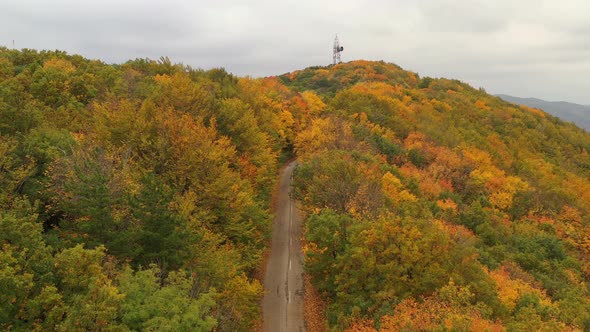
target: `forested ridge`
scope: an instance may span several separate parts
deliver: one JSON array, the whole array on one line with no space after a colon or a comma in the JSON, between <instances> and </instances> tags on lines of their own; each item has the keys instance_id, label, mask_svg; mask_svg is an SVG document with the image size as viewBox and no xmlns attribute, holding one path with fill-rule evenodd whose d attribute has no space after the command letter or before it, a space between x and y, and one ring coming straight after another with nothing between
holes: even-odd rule
<instances>
[{"instance_id":1,"label":"forested ridge","mask_svg":"<svg viewBox=\"0 0 590 332\"><path fill-rule=\"evenodd\" d=\"M511 104L456 80L424 78L393 65L380 62L355 61L327 68L317 67L282 75L279 81L303 94L315 92L322 100L315 109L317 113L297 135L293 146L300 163L295 177L297 194L308 217L305 224L306 269L322 297L329 325L335 330L364 331L429 331L433 330L514 331L590 330L590 295L587 282L590 276L589 222L590 202L590 136L582 130L536 109Z\"/></svg>"},{"instance_id":2,"label":"forested ridge","mask_svg":"<svg viewBox=\"0 0 590 332\"><path fill-rule=\"evenodd\" d=\"M61 52L0 49L0 272L0 329L16 331L120 331L133 330L172 331L246 331L259 320L262 287L255 274L261 263L263 249L268 243L272 218L269 211L270 197L280 163L289 157L289 147L303 112L294 93L276 82L233 77L221 69L203 71L172 63L166 57L157 61L139 59L120 65L110 65Z\"/></svg>"},{"instance_id":3,"label":"forested ridge","mask_svg":"<svg viewBox=\"0 0 590 332\"><path fill-rule=\"evenodd\" d=\"M539 110L511 104L458 81L424 77L383 62L358 61L327 67L314 67L275 77L259 79L235 77L222 69L198 70L168 60L137 59L115 66L58 51L0 50L0 328L9 331L248 331L259 322L262 287L256 277L273 223L269 204L280 164L296 155L295 192L305 213L305 266L322 303L317 306L331 329L356 331L389 330L586 330L590 328L590 156L590 135Z\"/></svg>"}]
</instances>

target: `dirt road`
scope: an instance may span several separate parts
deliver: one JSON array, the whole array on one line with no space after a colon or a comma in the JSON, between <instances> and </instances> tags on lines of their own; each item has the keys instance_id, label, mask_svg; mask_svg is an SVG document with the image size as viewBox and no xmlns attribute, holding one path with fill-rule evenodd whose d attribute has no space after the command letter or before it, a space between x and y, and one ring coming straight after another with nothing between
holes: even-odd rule
<instances>
[{"instance_id":1,"label":"dirt road","mask_svg":"<svg viewBox=\"0 0 590 332\"><path fill-rule=\"evenodd\" d=\"M291 179L296 162L292 162L284 168L280 178L280 187L277 199L270 257L268 261L264 282L265 294L263 301L264 331L271 332L294 331L305 331L303 315L303 256L301 250L301 219L294 200L290 199Z\"/></svg>"}]
</instances>

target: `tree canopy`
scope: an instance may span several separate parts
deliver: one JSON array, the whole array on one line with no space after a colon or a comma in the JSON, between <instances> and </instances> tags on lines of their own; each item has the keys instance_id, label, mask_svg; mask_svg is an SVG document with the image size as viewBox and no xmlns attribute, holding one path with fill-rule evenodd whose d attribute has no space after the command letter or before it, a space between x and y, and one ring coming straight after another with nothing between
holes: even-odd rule
<instances>
[{"instance_id":1,"label":"tree canopy","mask_svg":"<svg viewBox=\"0 0 590 332\"><path fill-rule=\"evenodd\" d=\"M305 269L324 304L325 318L333 330L586 330L590 329L590 134L536 109L507 103L457 80L426 78L384 62L357 61L326 67L314 67L278 76L258 79L236 77L222 69L200 70L164 59L137 59L115 66L58 51L12 50L0 48L0 329L10 331L211 331L249 331L259 322L262 287L257 276L270 235L272 191L280 164L295 156L300 161L294 176L294 192L305 214L304 231Z\"/></svg>"},{"instance_id":2,"label":"tree canopy","mask_svg":"<svg viewBox=\"0 0 590 332\"><path fill-rule=\"evenodd\" d=\"M301 163L295 174L296 193L307 216L305 227L306 271L327 304L324 310L330 326L336 330L366 331L431 330L587 330L590 326L589 258L585 238L589 223L590 135L583 130L536 109L511 104L456 80L425 78L383 62L354 61L327 67L315 67L279 76L280 81L296 91L317 96L322 100L321 112L313 113L296 135L294 146Z\"/></svg>"}]
</instances>

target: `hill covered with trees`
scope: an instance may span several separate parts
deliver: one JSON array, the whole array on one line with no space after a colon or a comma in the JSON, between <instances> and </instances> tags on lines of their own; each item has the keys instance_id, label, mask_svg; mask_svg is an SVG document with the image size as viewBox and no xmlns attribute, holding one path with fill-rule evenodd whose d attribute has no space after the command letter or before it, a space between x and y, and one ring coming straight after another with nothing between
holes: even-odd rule
<instances>
[{"instance_id":1,"label":"hill covered with trees","mask_svg":"<svg viewBox=\"0 0 590 332\"><path fill-rule=\"evenodd\" d=\"M271 232L270 197L280 161L284 160L303 112L296 93L273 81L236 78L220 69L203 71L172 63L164 57L158 61L139 59L120 65L110 65L59 52L0 49L0 293L0 329L11 331L114 331L139 330L168 331L248 330L259 318L260 282L254 278Z\"/></svg>"},{"instance_id":2,"label":"hill covered with trees","mask_svg":"<svg viewBox=\"0 0 590 332\"><path fill-rule=\"evenodd\" d=\"M326 68L311 68L280 76L280 81L304 95L314 93L320 97L307 124L297 134L293 148L301 163L296 175L297 194L308 216L305 226L306 267L314 285L324 297L329 324L336 330L371 331L376 328L386 331L468 330L491 331L586 330L590 328L590 253L588 246L590 199L590 136L581 129L536 109L514 105L455 80L424 78L393 65L380 62L357 61Z\"/></svg>"},{"instance_id":3,"label":"hill covered with trees","mask_svg":"<svg viewBox=\"0 0 590 332\"><path fill-rule=\"evenodd\" d=\"M238 78L221 69L199 70L162 60L137 59L117 66L58 52L1 49L0 57L0 328L10 331L138 331L143 330L248 331L259 321L262 287L256 277L269 236L271 195L280 164L295 155L300 162L295 176L295 191L305 212L305 268L322 299L326 322L333 330L581 330L590 328L590 217L590 135L539 110L511 104L455 80L424 78L388 63L361 61L309 69L264 79Z\"/></svg>"}]
</instances>

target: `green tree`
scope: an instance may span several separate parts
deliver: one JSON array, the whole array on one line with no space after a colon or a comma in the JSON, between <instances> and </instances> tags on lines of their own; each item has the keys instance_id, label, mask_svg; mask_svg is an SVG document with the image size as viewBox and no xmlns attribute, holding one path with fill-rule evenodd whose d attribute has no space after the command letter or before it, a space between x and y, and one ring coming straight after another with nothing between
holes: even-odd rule
<instances>
[{"instance_id":1,"label":"green tree","mask_svg":"<svg viewBox=\"0 0 590 332\"><path fill-rule=\"evenodd\" d=\"M125 257L129 257L135 248L129 245L131 226L121 217L126 209L124 205L124 191L121 174L117 169L117 160L100 148L96 147L89 151L79 147L71 155L60 159L51 167L50 172L52 178L50 192L53 198L54 213L65 214L65 220L60 221L60 230L66 234L70 235L70 239L76 243L84 242L91 247L105 245L111 253Z\"/></svg>"},{"instance_id":2,"label":"green tree","mask_svg":"<svg viewBox=\"0 0 590 332\"><path fill-rule=\"evenodd\" d=\"M162 331L211 331L218 323L212 315L212 310L215 304L213 300L215 293L194 294L193 290L194 278L186 276L184 272L171 272L165 280L161 282L161 272L157 267L153 266L148 269L133 272L128 266L119 277L119 289L125 296L121 304L121 321L133 331L153 330Z\"/></svg>"},{"instance_id":3,"label":"green tree","mask_svg":"<svg viewBox=\"0 0 590 332\"><path fill-rule=\"evenodd\" d=\"M105 258L105 248L101 246L94 249L84 249L82 245L78 245L72 248L63 250L55 256L55 263L59 281L58 285L64 295L64 301L67 305L65 318L58 328L70 331L123 331L127 329L117 321L121 303L124 297L110 279L102 265Z\"/></svg>"},{"instance_id":4,"label":"green tree","mask_svg":"<svg viewBox=\"0 0 590 332\"><path fill-rule=\"evenodd\" d=\"M342 214L338 214L331 210L323 210L320 214L310 216L306 221L305 240L306 240L305 255L305 267L320 290L329 291L333 290L335 286L335 275L333 271L339 255L343 254L350 242L348 237L349 229L355 221L351 217Z\"/></svg>"},{"instance_id":5,"label":"green tree","mask_svg":"<svg viewBox=\"0 0 590 332\"><path fill-rule=\"evenodd\" d=\"M42 237L42 225L37 221L37 217L27 203L22 201L15 201L16 208L9 210L0 211L0 245L2 249L0 257L0 326L4 329L32 329L36 327L35 323L45 316L48 321L42 326L51 326L56 323L60 315L60 299L53 286L54 274L53 258L51 254L51 248L46 245ZM31 311L38 303L45 306L43 311Z\"/></svg>"},{"instance_id":6,"label":"green tree","mask_svg":"<svg viewBox=\"0 0 590 332\"><path fill-rule=\"evenodd\" d=\"M130 214L136 229L137 253L133 255L136 263L145 266L155 262L164 272L177 269L181 266L187 253L187 245L190 241L189 234L186 229L186 222L170 210L170 203L172 199L172 192L165 186L152 174L147 174L142 180L142 186L140 192L131 198L129 204L131 210Z\"/></svg>"}]
</instances>

